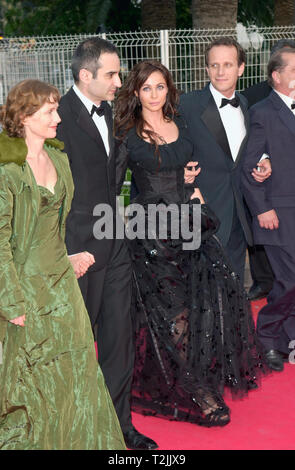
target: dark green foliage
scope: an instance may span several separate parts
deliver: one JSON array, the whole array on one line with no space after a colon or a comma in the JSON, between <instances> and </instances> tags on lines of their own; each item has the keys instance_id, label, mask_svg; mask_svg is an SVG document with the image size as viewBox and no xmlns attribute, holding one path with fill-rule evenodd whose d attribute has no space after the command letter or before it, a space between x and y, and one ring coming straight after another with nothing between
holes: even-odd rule
<instances>
[{"instance_id":1,"label":"dark green foliage","mask_svg":"<svg viewBox=\"0 0 295 470\"><path fill-rule=\"evenodd\" d=\"M139 0L46 0L6 0L0 3L0 30L7 36L28 36L85 33L114 32L135 31L141 29L141 9ZM260 26L272 26L274 17L274 0L239 0L238 20L246 26L253 24ZM192 25L191 8L190 10L191 0L176 0L177 20L177 28L184 29L190 29Z\"/></svg>"},{"instance_id":2,"label":"dark green foliage","mask_svg":"<svg viewBox=\"0 0 295 470\"><path fill-rule=\"evenodd\" d=\"M259 27L268 26L273 26L274 20L274 6L275 0L239 0L238 5L238 22L242 22L245 26L254 25Z\"/></svg>"}]
</instances>

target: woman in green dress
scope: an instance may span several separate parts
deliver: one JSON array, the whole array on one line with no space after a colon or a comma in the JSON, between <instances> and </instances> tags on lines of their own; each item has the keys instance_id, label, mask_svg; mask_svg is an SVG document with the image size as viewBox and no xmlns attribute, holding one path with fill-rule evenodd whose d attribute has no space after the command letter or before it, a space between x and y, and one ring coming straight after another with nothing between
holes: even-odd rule
<instances>
[{"instance_id":1,"label":"woman in green dress","mask_svg":"<svg viewBox=\"0 0 295 470\"><path fill-rule=\"evenodd\" d=\"M100 369L97 363L91 327L76 278L84 274L94 261L93 256L86 252L68 258L64 242L65 220L70 208L73 191L73 184L67 156L62 151L62 143L55 139L56 128L60 120L57 112L59 97L58 89L37 80L25 80L14 87L10 92L0 115L3 131L0 135L0 254L1 258L0 275L0 449L6 450L23 449L51 450L78 449L88 450L107 449L125 449L121 429Z\"/></svg>"}]
</instances>

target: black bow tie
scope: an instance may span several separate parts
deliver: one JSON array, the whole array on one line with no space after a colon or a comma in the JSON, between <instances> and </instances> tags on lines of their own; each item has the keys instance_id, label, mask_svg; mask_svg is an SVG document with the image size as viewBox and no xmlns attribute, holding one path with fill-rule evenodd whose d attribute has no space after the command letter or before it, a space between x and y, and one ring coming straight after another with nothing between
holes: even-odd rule
<instances>
[{"instance_id":1,"label":"black bow tie","mask_svg":"<svg viewBox=\"0 0 295 470\"><path fill-rule=\"evenodd\" d=\"M105 105L103 101L99 107L98 107L94 105L93 106L91 112L91 118L95 112L98 116L103 116L105 113Z\"/></svg>"},{"instance_id":2,"label":"black bow tie","mask_svg":"<svg viewBox=\"0 0 295 470\"><path fill-rule=\"evenodd\" d=\"M295 102L291 104L291 109L293 110L295 107Z\"/></svg>"},{"instance_id":3,"label":"black bow tie","mask_svg":"<svg viewBox=\"0 0 295 470\"><path fill-rule=\"evenodd\" d=\"M221 108L229 104L236 108L239 107L240 101L238 97L236 95L234 98L230 99L222 98L222 100L220 108Z\"/></svg>"}]
</instances>

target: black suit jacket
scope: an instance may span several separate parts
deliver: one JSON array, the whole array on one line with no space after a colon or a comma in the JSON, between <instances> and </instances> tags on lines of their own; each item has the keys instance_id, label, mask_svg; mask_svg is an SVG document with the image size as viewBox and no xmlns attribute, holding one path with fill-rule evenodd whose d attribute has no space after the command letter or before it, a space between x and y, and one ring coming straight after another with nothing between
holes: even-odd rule
<instances>
[{"instance_id":1,"label":"black suit jacket","mask_svg":"<svg viewBox=\"0 0 295 470\"><path fill-rule=\"evenodd\" d=\"M107 204L115 212L115 148L113 134L112 112L110 106L106 103L105 117L109 132L110 155L107 155L103 141L97 128L86 108L74 91L70 89L68 93L61 99L58 111L61 119L57 132L57 137L65 143L65 151L68 156L72 172L75 188L72 207L67 220L66 231L66 243L69 255L87 250L95 256L96 263L89 270L98 270L105 266L109 259L113 248L113 239L96 240L93 233L94 224L100 218L93 215L94 207L98 204Z\"/></svg>"},{"instance_id":2,"label":"black suit jacket","mask_svg":"<svg viewBox=\"0 0 295 470\"><path fill-rule=\"evenodd\" d=\"M249 108L250 107L264 99L269 95L272 90L271 86L268 84L267 80L258 83L247 88L241 92L247 99Z\"/></svg>"},{"instance_id":3,"label":"black suit jacket","mask_svg":"<svg viewBox=\"0 0 295 470\"><path fill-rule=\"evenodd\" d=\"M241 108L245 118L246 136L242 143L236 161L232 159L230 148L220 115L208 85L202 91L195 91L181 96L180 113L185 117L194 146L194 161L198 161L202 170L197 178L200 189L206 201L220 220L220 227L217 234L223 245L226 245L229 239L233 220L233 211L235 205L248 244L252 245L252 234L247 220L240 183L241 165L243 152L247 138L249 126L247 107L247 100L239 94Z\"/></svg>"},{"instance_id":4,"label":"black suit jacket","mask_svg":"<svg viewBox=\"0 0 295 470\"><path fill-rule=\"evenodd\" d=\"M250 110L250 117L251 123L249 140L246 147L242 178L243 188L246 200L253 216L253 229L255 244L286 245L294 244L291 239L295 229L295 116L274 90L266 99L253 106ZM251 171L257 160L264 152L270 155L272 167L272 176L262 183L256 183L251 176ZM279 229L271 230L260 228L257 215L271 210L275 209L279 219Z\"/></svg>"}]
</instances>

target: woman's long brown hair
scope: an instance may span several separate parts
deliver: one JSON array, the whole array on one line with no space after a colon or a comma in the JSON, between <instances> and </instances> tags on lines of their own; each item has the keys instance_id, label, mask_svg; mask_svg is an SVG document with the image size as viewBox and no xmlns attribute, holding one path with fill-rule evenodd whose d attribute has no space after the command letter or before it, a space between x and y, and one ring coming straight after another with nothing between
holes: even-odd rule
<instances>
[{"instance_id":1,"label":"woman's long brown hair","mask_svg":"<svg viewBox=\"0 0 295 470\"><path fill-rule=\"evenodd\" d=\"M158 136L150 127L148 122L145 121L142 115L141 103L135 93L136 91L139 96L139 91L150 75L154 72L160 72L163 76L166 82L168 90L166 101L163 107L163 116L165 120L170 121L177 113L176 109L179 99L179 93L174 84L171 74L167 68L159 62L154 60L148 60L136 64L129 74L125 82L118 95L115 105L115 134L119 139L123 139L131 128L135 127L137 135L144 139L148 138L151 143L155 145L157 154L158 145L157 141Z\"/></svg>"}]
</instances>

